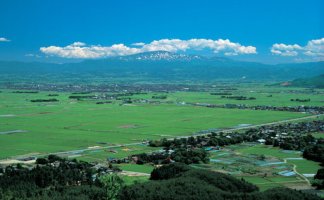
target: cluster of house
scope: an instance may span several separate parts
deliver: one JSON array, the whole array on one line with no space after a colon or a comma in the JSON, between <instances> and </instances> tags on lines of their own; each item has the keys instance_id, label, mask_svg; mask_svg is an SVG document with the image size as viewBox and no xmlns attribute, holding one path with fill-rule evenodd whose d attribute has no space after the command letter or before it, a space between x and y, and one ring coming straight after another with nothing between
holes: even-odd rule
<instances>
[{"instance_id":1,"label":"cluster of house","mask_svg":"<svg viewBox=\"0 0 324 200\"><path fill-rule=\"evenodd\" d=\"M305 105L297 106L278 106L262 105L258 105L254 106L242 104L223 104L225 105L219 104L218 104L198 103L186 103L196 106L200 106L212 108L220 108L237 109L241 109L260 110L264 110L279 111L298 112L308 113L315 114L324 114L324 106L303 106Z\"/></svg>"},{"instance_id":2,"label":"cluster of house","mask_svg":"<svg viewBox=\"0 0 324 200\"><path fill-rule=\"evenodd\" d=\"M8 83L3 85L4 88L11 89L27 90L46 91L69 92L78 92L82 91L93 92L109 92L113 93L126 92L164 92L187 91L208 91L213 87L210 85L200 85L202 84L195 85L193 84L189 86L184 84L138 84L140 83L134 84L92 84L66 84L44 83L19 83L14 84Z\"/></svg>"},{"instance_id":3,"label":"cluster of house","mask_svg":"<svg viewBox=\"0 0 324 200\"><path fill-rule=\"evenodd\" d=\"M270 135L277 139L278 138L285 138L295 136L299 136L307 133L322 132L324 131L324 122L323 120L320 120L316 121L303 122L295 123L290 123L275 125L270 125L262 126L258 128L258 133L261 135L268 136Z\"/></svg>"}]
</instances>

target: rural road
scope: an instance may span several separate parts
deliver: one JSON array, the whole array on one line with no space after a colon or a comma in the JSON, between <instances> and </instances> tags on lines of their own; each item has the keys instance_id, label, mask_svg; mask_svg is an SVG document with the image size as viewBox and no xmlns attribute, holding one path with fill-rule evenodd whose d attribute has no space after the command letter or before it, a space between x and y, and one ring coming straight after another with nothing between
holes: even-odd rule
<instances>
[{"instance_id":1,"label":"rural road","mask_svg":"<svg viewBox=\"0 0 324 200\"><path fill-rule=\"evenodd\" d=\"M225 133L229 133L235 131L247 129L251 128L255 128L263 126L273 125L285 123L297 121L301 120L317 118L323 115L324 115L324 114L320 114L318 115L314 115L308 116L297 118L292 119L284 120L273 122L261 124L255 125L251 125L242 127L226 129L221 130L217 131L214 132L218 133L221 132ZM174 138L187 138L192 136L191 134L190 136L186 136L176 137ZM207 135L211 133L205 133L203 134L198 134L201 135ZM173 139L172 137L171 139Z\"/></svg>"},{"instance_id":2,"label":"rural road","mask_svg":"<svg viewBox=\"0 0 324 200\"><path fill-rule=\"evenodd\" d=\"M284 162L290 164L294 165L293 166L293 171L304 180L306 181L309 186L311 186L311 184L309 180L303 175L298 172L297 172L296 168L297 166L296 165L292 163L288 163L286 158L285 160L284 158Z\"/></svg>"}]
</instances>

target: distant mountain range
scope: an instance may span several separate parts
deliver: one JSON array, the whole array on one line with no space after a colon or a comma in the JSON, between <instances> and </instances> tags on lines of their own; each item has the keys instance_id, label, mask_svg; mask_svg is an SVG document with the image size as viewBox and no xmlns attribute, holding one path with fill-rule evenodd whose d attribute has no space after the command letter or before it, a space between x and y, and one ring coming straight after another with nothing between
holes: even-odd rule
<instances>
[{"instance_id":1,"label":"distant mountain range","mask_svg":"<svg viewBox=\"0 0 324 200\"><path fill-rule=\"evenodd\" d=\"M72 75L85 74L89 74L92 76L97 76L106 77L104 76L125 78L130 77L140 77L144 80L147 79L170 80L199 80L234 79L261 80L291 80L297 78L315 76L320 74L324 74L324 62L296 63L287 64L269 65L260 63L239 61L221 57L208 57L193 55L180 54L163 51L155 51L126 56L113 57L105 59L91 60L87 60L77 63L53 64L55 63L25 62L18 62L0 61L0 75L4 76L7 74L23 76L28 75L74 74Z\"/></svg>"}]
</instances>

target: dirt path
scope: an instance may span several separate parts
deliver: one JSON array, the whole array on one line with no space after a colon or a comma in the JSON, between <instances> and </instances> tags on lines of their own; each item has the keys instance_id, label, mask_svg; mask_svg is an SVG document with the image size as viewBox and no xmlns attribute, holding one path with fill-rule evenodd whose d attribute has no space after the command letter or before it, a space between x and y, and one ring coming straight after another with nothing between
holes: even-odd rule
<instances>
[{"instance_id":1,"label":"dirt path","mask_svg":"<svg viewBox=\"0 0 324 200\"><path fill-rule=\"evenodd\" d=\"M300 182L304 183L304 181L303 180L297 181L299 180L295 181L290 181L276 182L269 182L257 183L254 185L263 185L276 183L277 184L293 183L302 183Z\"/></svg>"},{"instance_id":2,"label":"dirt path","mask_svg":"<svg viewBox=\"0 0 324 200\"><path fill-rule=\"evenodd\" d=\"M309 180L307 179L308 178L298 172L296 169L298 167L296 165L292 163L288 163L286 158L285 160L284 158L284 162L290 164L294 165L293 166L293 171L300 177L305 181L306 181L309 186L311 186L311 184Z\"/></svg>"},{"instance_id":3,"label":"dirt path","mask_svg":"<svg viewBox=\"0 0 324 200\"><path fill-rule=\"evenodd\" d=\"M150 176L150 174L148 173L137 172L129 171L123 171L119 174L129 176Z\"/></svg>"}]
</instances>

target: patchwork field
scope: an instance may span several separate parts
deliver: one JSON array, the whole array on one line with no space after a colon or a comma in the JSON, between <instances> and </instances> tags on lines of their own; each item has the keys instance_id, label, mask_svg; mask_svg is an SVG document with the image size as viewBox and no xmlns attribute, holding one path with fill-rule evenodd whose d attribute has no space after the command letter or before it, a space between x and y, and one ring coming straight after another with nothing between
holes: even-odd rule
<instances>
[{"instance_id":1,"label":"patchwork field","mask_svg":"<svg viewBox=\"0 0 324 200\"><path fill-rule=\"evenodd\" d=\"M244 85L235 87L238 90L223 90L219 91L219 89L215 88L215 91L228 93L234 96L238 96L253 97L257 99L253 100L239 100L224 98L221 96L231 96L229 95L211 95L212 92L177 92L165 94L169 98L166 100L173 101L195 103L228 104L233 104L258 105L286 106L299 106L303 105L308 106L324 106L323 96L317 93L319 92L323 92L323 89L318 89L313 91L309 89L299 88L268 87L258 85L251 87L251 85L245 86ZM150 94L146 95L137 95L134 97L141 98L148 98L153 95ZM291 101L291 99L309 99L310 101L305 102Z\"/></svg>"},{"instance_id":2,"label":"patchwork field","mask_svg":"<svg viewBox=\"0 0 324 200\"><path fill-rule=\"evenodd\" d=\"M233 175L239 178L243 178L247 181L257 185L262 190L264 190L275 187L288 187L302 189L306 189L310 187L309 182L320 167L319 163L302 158L301 152L295 151L287 151L272 147L273 146L262 145L254 143L247 143L243 144L228 146L220 150L214 151L210 151L210 164L201 164L195 165L195 167L214 171L217 171Z\"/></svg>"},{"instance_id":3,"label":"patchwork field","mask_svg":"<svg viewBox=\"0 0 324 200\"><path fill-rule=\"evenodd\" d=\"M215 109L185 105L179 105L175 102L167 104L125 104L121 105L119 101L114 101L110 104L97 105L93 100L83 101L79 101L68 99L69 93L60 93L56 98L60 101L47 103L41 102L30 102L30 100L37 99L49 99L48 92L42 92L34 94L18 93L12 93L12 91L6 90L0 94L0 159L7 158L12 156L41 153L41 154L54 152L106 146L112 146L124 144L139 143L144 140L189 135L195 134L197 131L209 129L231 128L239 126L241 124L251 124L253 125L307 116L306 114L286 112L268 111L241 110L235 109ZM195 97L205 102L204 95L197 93ZM171 95L183 95L183 93L175 93ZM191 95L194 93L186 93L186 95Z\"/></svg>"}]
</instances>

